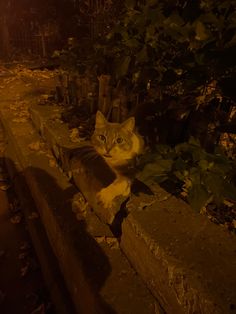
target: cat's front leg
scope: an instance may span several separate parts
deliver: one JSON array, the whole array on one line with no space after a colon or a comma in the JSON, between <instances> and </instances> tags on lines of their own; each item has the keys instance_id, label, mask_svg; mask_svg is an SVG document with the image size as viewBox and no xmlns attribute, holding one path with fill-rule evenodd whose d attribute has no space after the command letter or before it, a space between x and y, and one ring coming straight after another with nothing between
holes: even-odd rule
<instances>
[{"instance_id":1,"label":"cat's front leg","mask_svg":"<svg viewBox=\"0 0 236 314\"><path fill-rule=\"evenodd\" d=\"M96 194L98 203L102 205L105 208L112 208L113 205L116 197L127 197L130 193L130 188L131 184L130 181L125 178L121 178L117 179L111 184Z\"/></svg>"}]
</instances>

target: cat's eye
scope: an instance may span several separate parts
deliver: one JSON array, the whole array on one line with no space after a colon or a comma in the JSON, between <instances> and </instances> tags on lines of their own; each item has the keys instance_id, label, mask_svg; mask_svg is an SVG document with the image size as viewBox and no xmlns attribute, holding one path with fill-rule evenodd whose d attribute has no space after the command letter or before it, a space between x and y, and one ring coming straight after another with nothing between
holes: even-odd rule
<instances>
[{"instance_id":1,"label":"cat's eye","mask_svg":"<svg viewBox=\"0 0 236 314\"><path fill-rule=\"evenodd\" d=\"M103 135L99 135L99 139L103 142L106 142L106 137Z\"/></svg>"},{"instance_id":2,"label":"cat's eye","mask_svg":"<svg viewBox=\"0 0 236 314\"><path fill-rule=\"evenodd\" d=\"M120 137L116 139L116 142L119 144L121 144L123 141L124 140Z\"/></svg>"}]
</instances>

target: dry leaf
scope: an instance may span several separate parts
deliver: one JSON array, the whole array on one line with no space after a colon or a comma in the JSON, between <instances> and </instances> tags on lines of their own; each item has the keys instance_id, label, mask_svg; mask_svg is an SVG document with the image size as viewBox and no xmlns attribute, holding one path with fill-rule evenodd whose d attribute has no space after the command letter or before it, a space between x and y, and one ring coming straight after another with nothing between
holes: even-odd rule
<instances>
[{"instance_id":1,"label":"dry leaf","mask_svg":"<svg viewBox=\"0 0 236 314\"><path fill-rule=\"evenodd\" d=\"M57 165L56 161L54 160L56 159L50 159L49 162L50 167L55 168Z\"/></svg>"},{"instance_id":2,"label":"dry leaf","mask_svg":"<svg viewBox=\"0 0 236 314\"><path fill-rule=\"evenodd\" d=\"M27 241L23 242L21 246L20 245L20 250L29 250L30 249L30 245L29 242L25 242Z\"/></svg>"},{"instance_id":3,"label":"dry leaf","mask_svg":"<svg viewBox=\"0 0 236 314\"><path fill-rule=\"evenodd\" d=\"M10 220L12 224L19 224L21 222L22 218L22 216L18 214L14 216L10 219Z\"/></svg>"},{"instance_id":4,"label":"dry leaf","mask_svg":"<svg viewBox=\"0 0 236 314\"><path fill-rule=\"evenodd\" d=\"M105 242L105 236L101 236L99 237L95 237L96 242L100 244L101 243Z\"/></svg>"},{"instance_id":5,"label":"dry leaf","mask_svg":"<svg viewBox=\"0 0 236 314\"><path fill-rule=\"evenodd\" d=\"M98 237L95 237L96 242L100 244L105 242L106 243L108 244L111 249L118 249L119 247L119 243L117 239L113 237L109 237L102 236Z\"/></svg>"},{"instance_id":6,"label":"dry leaf","mask_svg":"<svg viewBox=\"0 0 236 314\"><path fill-rule=\"evenodd\" d=\"M12 120L13 122L22 123L27 122L28 119L26 118L15 118Z\"/></svg>"},{"instance_id":7,"label":"dry leaf","mask_svg":"<svg viewBox=\"0 0 236 314\"><path fill-rule=\"evenodd\" d=\"M89 206L87 200L86 200L81 192L77 192L73 197L72 204L72 211L75 213L82 213L86 212Z\"/></svg>"},{"instance_id":8,"label":"dry leaf","mask_svg":"<svg viewBox=\"0 0 236 314\"><path fill-rule=\"evenodd\" d=\"M112 237L106 237L106 242L109 246L111 249L118 249L119 247L119 243L117 239Z\"/></svg>"},{"instance_id":9,"label":"dry leaf","mask_svg":"<svg viewBox=\"0 0 236 314\"><path fill-rule=\"evenodd\" d=\"M28 217L28 219L33 220L34 219L38 219L39 218L39 214L36 212L32 212Z\"/></svg>"},{"instance_id":10,"label":"dry leaf","mask_svg":"<svg viewBox=\"0 0 236 314\"><path fill-rule=\"evenodd\" d=\"M71 128L70 138L71 142L76 143L80 142L79 134L79 130L77 128L73 128L72 130Z\"/></svg>"},{"instance_id":11,"label":"dry leaf","mask_svg":"<svg viewBox=\"0 0 236 314\"><path fill-rule=\"evenodd\" d=\"M32 151L36 151L40 150L40 142L38 141L33 143L32 143L28 145L28 148L32 150Z\"/></svg>"},{"instance_id":12,"label":"dry leaf","mask_svg":"<svg viewBox=\"0 0 236 314\"><path fill-rule=\"evenodd\" d=\"M8 184L4 184L0 186L0 188L2 191L6 191L12 186Z\"/></svg>"},{"instance_id":13,"label":"dry leaf","mask_svg":"<svg viewBox=\"0 0 236 314\"><path fill-rule=\"evenodd\" d=\"M29 255L25 252L23 252L19 254L18 257L20 260L26 259L25 258Z\"/></svg>"},{"instance_id":14,"label":"dry leaf","mask_svg":"<svg viewBox=\"0 0 236 314\"><path fill-rule=\"evenodd\" d=\"M233 207L234 205L234 203L229 201L230 200L224 200L223 203L229 207Z\"/></svg>"},{"instance_id":15,"label":"dry leaf","mask_svg":"<svg viewBox=\"0 0 236 314\"><path fill-rule=\"evenodd\" d=\"M29 266L30 266L28 262L27 264L20 269L21 277L27 276L26 275L29 271Z\"/></svg>"},{"instance_id":16,"label":"dry leaf","mask_svg":"<svg viewBox=\"0 0 236 314\"><path fill-rule=\"evenodd\" d=\"M46 313L45 306L46 305L42 304L40 305L34 310L29 314L45 314Z\"/></svg>"}]
</instances>

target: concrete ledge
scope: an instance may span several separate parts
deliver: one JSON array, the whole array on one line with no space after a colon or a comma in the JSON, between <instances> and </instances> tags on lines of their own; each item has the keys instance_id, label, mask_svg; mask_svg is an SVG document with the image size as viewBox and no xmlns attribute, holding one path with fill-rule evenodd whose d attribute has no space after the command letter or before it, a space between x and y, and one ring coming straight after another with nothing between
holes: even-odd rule
<instances>
[{"instance_id":1,"label":"concrete ledge","mask_svg":"<svg viewBox=\"0 0 236 314\"><path fill-rule=\"evenodd\" d=\"M121 246L128 258L154 294L158 299L167 313L202 313L206 314L231 313L235 310L236 292L236 239L226 231L210 222L207 218L199 214L195 214L191 208L184 202L175 198L159 187L155 185L154 191L158 200L142 209L143 198L133 196L127 205L130 213L123 223L122 228Z\"/></svg>"},{"instance_id":2,"label":"concrete ledge","mask_svg":"<svg viewBox=\"0 0 236 314\"><path fill-rule=\"evenodd\" d=\"M175 313L207 313L231 313L236 307L236 238L225 230L209 221L207 217L194 213L190 207L182 201L177 199L166 192L157 185L149 186L154 193L153 197L142 193L138 196L133 195L127 205L128 217L123 219L122 226L121 247L131 263L146 283L152 292L160 302L165 311L170 314ZM115 216L119 211L119 206L109 211L99 208L96 203L96 193L104 185L104 181L109 173L100 167L105 174L103 179L94 175L92 163L85 165L78 156L72 160L72 169L75 175L77 185L95 210L97 215L106 223L111 224ZM62 145L57 141L59 147Z\"/></svg>"},{"instance_id":3,"label":"concrete ledge","mask_svg":"<svg viewBox=\"0 0 236 314\"><path fill-rule=\"evenodd\" d=\"M62 107L57 105L53 106L39 105L35 105L29 108L31 119L36 129L42 137L47 143L51 149L55 157L64 171L67 172L69 169L69 161L72 153L85 144L83 143L72 142L70 138L70 132L66 124L62 123L60 118L62 111Z\"/></svg>"},{"instance_id":4,"label":"concrete ledge","mask_svg":"<svg viewBox=\"0 0 236 314\"><path fill-rule=\"evenodd\" d=\"M1 119L9 141L14 149L13 163L19 163L23 175L39 212L41 220L44 226L52 249L58 261L59 265L77 312L84 314L115 313L126 314L135 313L139 314L148 313L161 313L158 303L149 292L120 250L117 240L111 233L109 228L100 222L94 213L89 210L84 218L78 221L72 211L72 200L77 191L68 181L66 177L57 166L54 158L32 126L30 121L15 121L11 111L7 107L1 111Z\"/></svg>"}]
</instances>

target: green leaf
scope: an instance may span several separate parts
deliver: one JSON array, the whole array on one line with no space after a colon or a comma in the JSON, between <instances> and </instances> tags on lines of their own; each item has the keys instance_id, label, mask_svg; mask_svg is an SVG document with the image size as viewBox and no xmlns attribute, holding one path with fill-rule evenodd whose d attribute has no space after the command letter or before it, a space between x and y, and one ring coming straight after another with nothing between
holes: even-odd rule
<instances>
[{"instance_id":1,"label":"green leaf","mask_svg":"<svg viewBox=\"0 0 236 314\"><path fill-rule=\"evenodd\" d=\"M147 26L147 20L145 15L141 14L134 14L136 15L132 17L134 18L130 21L132 25L133 28L134 26L137 32L138 30L139 35L143 34L144 33Z\"/></svg>"},{"instance_id":2,"label":"green leaf","mask_svg":"<svg viewBox=\"0 0 236 314\"><path fill-rule=\"evenodd\" d=\"M113 30L109 32L106 36L106 39L109 40L113 39L117 40L117 37L120 39L127 40L129 37L129 35L126 27L122 25L119 24L115 26ZM118 37L117 35L118 35L120 36Z\"/></svg>"},{"instance_id":3,"label":"green leaf","mask_svg":"<svg viewBox=\"0 0 236 314\"><path fill-rule=\"evenodd\" d=\"M174 166L176 170L178 170L182 171L186 169L187 167L187 165L185 161L180 157L175 161Z\"/></svg>"},{"instance_id":4,"label":"green leaf","mask_svg":"<svg viewBox=\"0 0 236 314\"><path fill-rule=\"evenodd\" d=\"M123 76L127 75L129 67L131 61L131 57L129 56L125 56L125 57L121 59L118 63L116 67L116 74L117 78L123 77Z\"/></svg>"},{"instance_id":5,"label":"green leaf","mask_svg":"<svg viewBox=\"0 0 236 314\"><path fill-rule=\"evenodd\" d=\"M222 177L230 173L232 169L231 165L229 163L222 160L221 161L223 162L219 162L220 160L215 159L215 161L212 157L212 161L214 162L211 168L211 171L218 174L222 176Z\"/></svg>"},{"instance_id":6,"label":"green leaf","mask_svg":"<svg viewBox=\"0 0 236 314\"><path fill-rule=\"evenodd\" d=\"M144 63L148 61L148 58L147 49L145 45L142 50L137 54L136 59L137 62Z\"/></svg>"},{"instance_id":7,"label":"green leaf","mask_svg":"<svg viewBox=\"0 0 236 314\"><path fill-rule=\"evenodd\" d=\"M135 4L136 4L136 0L125 0L125 2L124 3L127 8L134 8Z\"/></svg>"},{"instance_id":8,"label":"green leaf","mask_svg":"<svg viewBox=\"0 0 236 314\"><path fill-rule=\"evenodd\" d=\"M207 203L207 200L208 202L210 196L205 187L200 184L193 184L192 187L189 192L188 199L190 205L195 211L199 212Z\"/></svg>"},{"instance_id":9,"label":"green leaf","mask_svg":"<svg viewBox=\"0 0 236 314\"><path fill-rule=\"evenodd\" d=\"M234 35L231 39L230 41L225 44L225 48L229 48L235 46L236 44L236 34L234 34Z\"/></svg>"},{"instance_id":10,"label":"green leaf","mask_svg":"<svg viewBox=\"0 0 236 314\"><path fill-rule=\"evenodd\" d=\"M223 194L226 199L230 199L236 201L236 186L231 183L227 182L226 182L223 187Z\"/></svg>"},{"instance_id":11,"label":"green leaf","mask_svg":"<svg viewBox=\"0 0 236 314\"><path fill-rule=\"evenodd\" d=\"M183 159L187 159L188 160L193 162L191 163L197 162L200 160L205 159L206 153L201 147L194 144L186 143L182 143L175 146L175 150L177 154L182 156Z\"/></svg>"},{"instance_id":12,"label":"green leaf","mask_svg":"<svg viewBox=\"0 0 236 314\"><path fill-rule=\"evenodd\" d=\"M193 184L193 185L196 184L196 185L201 184L201 174L199 170L199 168L195 167L193 167L189 169L189 177Z\"/></svg>"},{"instance_id":13,"label":"green leaf","mask_svg":"<svg viewBox=\"0 0 236 314\"><path fill-rule=\"evenodd\" d=\"M195 33L196 33L195 39L199 41L204 41L208 39L210 35L209 32L205 26L202 22L198 20L196 23L195 29Z\"/></svg>"},{"instance_id":14,"label":"green leaf","mask_svg":"<svg viewBox=\"0 0 236 314\"><path fill-rule=\"evenodd\" d=\"M148 6L151 7L156 5L160 2L157 0L148 0L147 3Z\"/></svg>"},{"instance_id":15,"label":"green leaf","mask_svg":"<svg viewBox=\"0 0 236 314\"><path fill-rule=\"evenodd\" d=\"M153 41L156 40L156 30L155 26L151 25L147 27L146 30L145 42Z\"/></svg>"},{"instance_id":16,"label":"green leaf","mask_svg":"<svg viewBox=\"0 0 236 314\"><path fill-rule=\"evenodd\" d=\"M224 186L223 188L224 183L222 177L214 173L207 173L205 177L204 178L204 182L207 189L213 195L214 199L214 200L218 205L222 203L223 199L223 192Z\"/></svg>"},{"instance_id":17,"label":"green leaf","mask_svg":"<svg viewBox=\"0 0 236 314\"><path fill-rule=\"evenodd\" d=\"M125 45L128 47L133 48L138 48L140 45L139 41L134 38L132 38L130 39L125 41Z\"/></svg>"},{"instance_id":18,"label":"green leaf","mask_svg":"<svg viewBox=\"0 0 236 314\"><path fill-rule=\"evenodd\" d=\"M160 26L162 25L164 20L165 20L165 18L160 9L161 8L157 8L155 9L149 9L146 16L148 17L146 18L152 22L150 23L154 23L152 24L156 26Z\"/></svg>"},{"instance_id":19,"label":"green leaf","mask_svg":"<svg viewBox=\"0 0 236 314\"><path fill-rule=\"evenodd\" d=\"M219 20L215 14L211 12L209 13L207 13L200 16L199 20L200 20L205 23L209 23L208 24L210 23L217 26L218 24L219 26Z\"/></svg>"},{"instance_id":20,"label":"green leaf","mask_svg":"<svg viewBox=\"0 0 236 314\"><path fill-rule=\"evenodd\" d=\"M205 171L208 170L209 166L209 162L207 160L203 159L201 160L200 160L198 164L201 169L201 170Z\"/></svg>"},{"instance_id":21,"label":"green leaf","mask_svg":"<svg viewBox=\"0 0 236 314\"><path fill-rule=\"evenodd\" d=\"M164 144L157 144L156 147L155 146L157 152L162 155L166 155L171 153L175 151L169 146Z\"/></svg>"},{"instance_id":22,"label":"green leaf","mask_svg":"<svg viewBox=\"0 0 236 314\"><path fill-rule=\"evenodd\" d=\"M165 19L164 24L168 26L169 27L174 28L179 26L183 26L185 23L183 19L182 19L178 13L179 12L175 12L173 13L169 16L169 17Z\"/></svg>"},{"instance_id":23,"label":"green leaf","mask_svg":"<svg viewBox=\"0 0 236 314\"><path fill-rule=\"evenodd\" d=\"M173 160L169 160L159 159L161 160L156 160L155 162L147 164L143 169L138 175L137 178L142 181L146 181L151 179L156 180L157 180L158 177L166 177L167 173L168 173L171 171L173 163Z\"/></svg>"},{"instance_id":24,"label":"green leaf","mask_svg":"<svg viewBox=\"0 0 236 314\"><path fill-rule=\"evenodd\" d=\"M181 171L175 171L174 174L180 181L184 182L186 177L185 174L185 172Z\"/></svg>"},{"instance_id":25,"label":"green leaf","mask_svg":"<svg viewBox=\"0 0 236 314\"><path fill-rule=\"evenodd\" d=\"M200 147L200 143L199 139L197 139L192 136L191 136L188 141L189 144L194 145Z\"/></svg>"}]
</instances>

